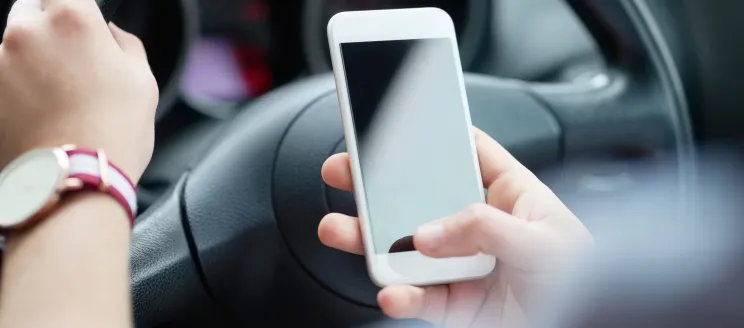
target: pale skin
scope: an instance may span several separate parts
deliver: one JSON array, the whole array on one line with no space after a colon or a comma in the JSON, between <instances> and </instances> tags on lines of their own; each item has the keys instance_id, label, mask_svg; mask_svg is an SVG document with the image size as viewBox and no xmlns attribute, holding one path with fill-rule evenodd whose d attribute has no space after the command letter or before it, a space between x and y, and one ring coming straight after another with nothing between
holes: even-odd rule
<instances>
[{"instance_id":1,"label":"pale skin","mask_svg":"<svg viewBox=\"0 0 744 328\"><path fill-rule=\"evenodd\" d=\"M135 36L105 22L94 0L18 0L12 8L0 48L0 168L14 158L32 149L73 144L83 148L104 150L112 163L120 167L128 177L136 183L150 160L154 141L154 118L158 100L158 90L142 44ZM104 193L89 192L67 197L47 216L37 224L24 230L14 231L9 237L2 270L2 286L0 290L0 327L131 327L132 321L128 264L131 229L125 208Z\"/></svg>"},{"instance_id":2,"label":"pale skin","mask_svg":"<svg viewBox=\"0 0 744 328\"><path fill-rule=\"evenodd\" d=\"M448 327L491 327L501 325L513 327L529 319L528 303L522 301L527 294L538 292L546 277L562 268L558 259L568 259L574 252L592 243L592 237L583 225L550 189L495 141L480 130L475 129L475 139L484 185L487 190L487 204L476 204L461 212L421 227L414 236L414 243L417 249L426 255L439 258L474 255L480 252L496 256L499 262L495 271L485 279L474 281L427 287L403 286L391 286L383 289L378 296L379 305L386 314L394 318L417 318ZM364 255L360 222L357 218L334 213L328 215L321 221L318 232L320 239L325 245L354 254ZM347 191L354 191L348 154L342 153L328 159L322 168L322 177L330 186Z\"/></svg>"}]
</instances>

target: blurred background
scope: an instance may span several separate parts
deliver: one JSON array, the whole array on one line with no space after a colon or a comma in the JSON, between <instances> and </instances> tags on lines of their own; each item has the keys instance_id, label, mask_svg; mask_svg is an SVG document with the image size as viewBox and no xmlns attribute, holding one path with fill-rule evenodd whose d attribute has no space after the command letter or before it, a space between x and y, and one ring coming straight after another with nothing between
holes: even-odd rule
<instances>
[{"instance_id":1,"label":"blurred background","mask_svg":"<svg viewBox=\"0 0 744 328\"><path fill-rule=\"evenodd\" d=\"M460 0L227 0L199 0L201 26L182 81L184 96L197 108L211 115L220 116L242 103L298 78L331 70L326 35L326 23L337 12L353 10L434 6L445 9L452 17L459 35L463 63L467 71L535 81L571 81L590 78L602 72L601 61L589 36L565 2L556 0Z\"/></svg>"}]
</instances>

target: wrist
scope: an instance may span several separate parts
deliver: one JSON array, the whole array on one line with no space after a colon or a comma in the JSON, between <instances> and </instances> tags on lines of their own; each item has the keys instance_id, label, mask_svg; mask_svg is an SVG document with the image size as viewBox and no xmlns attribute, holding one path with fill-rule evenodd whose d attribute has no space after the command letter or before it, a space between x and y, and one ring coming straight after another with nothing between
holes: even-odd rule
<instances>
[{"instance_id":1,"label":"wrist","mask_svg":"<svg viewBox=\"0 0 744 328\"><path fill-rule=\"evenodd\" d=\"M82 191L65 198L61 201L59 211L51 215L53 219L58 217L65 221L67 213L99 213L112 219L101 220L105 225L113 227L121 227L125 230L130 230L127 218L129 214L114 198L102 193L94 191ZM80 221L89 220L97 220L94 215L84 215ZM94 218L89 219L85 219L86 216Z\"/></svg>"},{"instance_id":2,"label":"wrist","mask_svg":"<svg viewBox=\"0 0 744 328\"><path fill-rule=\"evenodd\" d=\"M129 235L130 227L127 219L128 215L118 202L112 198L102 193L90 191L83 191L67 197L60 202L57 209L36 225L28 229L15 229L8 236L6 247L8 253L12 253L15 248L34 236L56 236L51 238L47 237L42 239L48 240L63 239L67 240L72 239L83 241L89 241L100 238L106 239L118 235Z\"/></svg>"}]
</instances>

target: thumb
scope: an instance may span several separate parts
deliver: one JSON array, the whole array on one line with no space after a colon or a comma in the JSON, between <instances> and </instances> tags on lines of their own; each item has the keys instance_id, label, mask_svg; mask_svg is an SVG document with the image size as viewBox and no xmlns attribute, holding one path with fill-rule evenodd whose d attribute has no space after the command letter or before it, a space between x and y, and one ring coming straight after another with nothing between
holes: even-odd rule
<instances>
[{"instance_id":1,"label":"thumb","mask_svg":"<svg viewBox=\"0 0 744 328\"><path fill-rule=\"evenodd\" d=\"M553 248L548 245L551 241L550 234L544 232L543 228L536 223L525 221L486 204L476 204L457 214L425 225L419 228L414 237L414 242L416 249L425 255L436 258L461 257L474 255L481 253L492 255L511 266L528 270L532 269L541 252Z\"/></svg>"},{"instance_id":2,"label":"thumb","mask_svg":"<svg viewBox=\"0 0 744 328\"><path fill-rule=\"evenodd\" d=\"M147 57L145 48L141 40L135 35L123 30L112 22L108 24L114 38L118 44L121 49L128 55L143 61L147 63Z\"/></svg>"}]
</instances>

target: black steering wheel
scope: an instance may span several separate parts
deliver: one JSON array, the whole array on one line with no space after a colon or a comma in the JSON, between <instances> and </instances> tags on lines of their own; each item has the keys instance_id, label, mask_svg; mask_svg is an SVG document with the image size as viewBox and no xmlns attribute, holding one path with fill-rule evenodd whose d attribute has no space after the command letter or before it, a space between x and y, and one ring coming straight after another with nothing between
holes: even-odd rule
<instances>
[{"instance_id":1,"label":"black steering wheel","mask_svg":"<svg viewBox=\"0 0 744 328\"><path fill-rule=\"evenodd\" d=\"M137 219L131 255L132 284L136 322L138 327L157 327L167 324L264 324L270 321L272 326L356 326L384 319L376 305L376 288L370 281L362 258L323 247L316 236L319 220L332 210L354 215L355 209L352 195L325 187L320 175L321 165L329 155L345 150L333 78L324 74L285 86L250 104L229 124L204 158L174 186L162 200ZM528 167L538 169L587 155L604 157L651 155L664 150L676 157L692 156L692 136L685 93L676 63L645 1L575 1L569 2L596 39L607 62L607 75L599 75L586 84L538 84L474 75L465 78L474 124L497 139ZM581 175L609 176L618 172L593 172L587 168ZM581 183L566 192L583 192Z\"/></svg>"}]
</instances>

